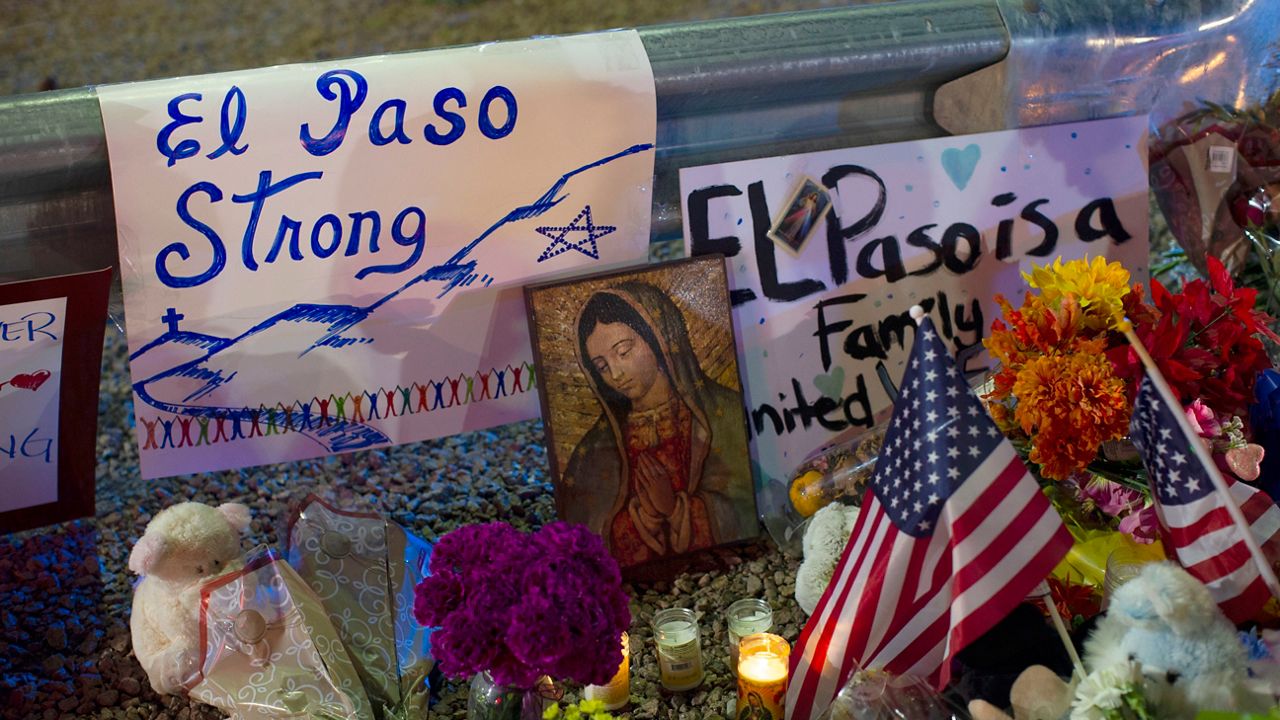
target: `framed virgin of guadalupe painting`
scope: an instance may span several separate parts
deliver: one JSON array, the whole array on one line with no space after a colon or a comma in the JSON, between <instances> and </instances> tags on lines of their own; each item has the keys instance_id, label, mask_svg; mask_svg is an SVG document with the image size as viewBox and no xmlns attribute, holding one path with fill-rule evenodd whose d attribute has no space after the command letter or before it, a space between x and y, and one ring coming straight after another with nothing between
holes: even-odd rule
<instances>
[{"instance_id":1,"label":"framed virgin of guadalupe painting","mask_svg":"<svg viewBox=\"0 0 1280 720\"><path fill-rule=\"evenodd\" d=\"M759 529L723 256L704 257L531 287L526 292L550 464L560 519L586 524L601 537L623 568L755 537Z\"/></svg>"}]
</instances>

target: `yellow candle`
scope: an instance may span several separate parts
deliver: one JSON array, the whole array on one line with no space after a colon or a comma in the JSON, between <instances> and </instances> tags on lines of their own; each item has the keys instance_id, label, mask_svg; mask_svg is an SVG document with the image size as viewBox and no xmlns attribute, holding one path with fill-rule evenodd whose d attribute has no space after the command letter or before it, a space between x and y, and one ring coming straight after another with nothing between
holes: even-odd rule
<instances>
[{"instance_id":1,"label":"yellow candle","mask_svg":"<svg viewBox=\"0 0 1280 720\"><path fill-rule=\"evenodd\" d=\"M621 709L629 703L629 686L630 682L629 661L629 636L625 631L622 635L622 661L613 678L605 685L589 685L585 688L584 695L587 700L597 700L603 703L606 709L611 711Z\"/></svg>"},{"instance_id":2,"label":"yellow candle","mask_svg":"<svg viewBox=\"0 0 1280 720\"><path fill-rule=\"evenodd\" d=\"M742 638L739 650L737 720L785 720L784 708L788 676L789 646L785 640L779 636L767 633L759 633Z\"/></svg>"}]
</instances>

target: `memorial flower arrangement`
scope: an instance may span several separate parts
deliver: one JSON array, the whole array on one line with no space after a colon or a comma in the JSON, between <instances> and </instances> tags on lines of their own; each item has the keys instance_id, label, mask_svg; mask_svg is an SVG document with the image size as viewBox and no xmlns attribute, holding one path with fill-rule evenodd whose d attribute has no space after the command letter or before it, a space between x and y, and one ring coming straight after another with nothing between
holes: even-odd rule
<instances>
[{"instance_id":1,"label":"memorial flower arrangement","mask_svg":"<svg viewBox=\"0 0 1280 720\"><path fill-rule=\"evenodd\" d=\"M1219 258L1240 282L1261 291L1260 298L1270 314L1280 313L1280 90L1262 102L1243 108L1209 102L1165 124L1150 143L1152 187L1171 231L1192 263L1204 273L1210 257ZM1273 359L1280 358L1280 346L1272 346Z\"/></svg>"},{"instance_id":2,"label":"memorial flower arrangement","mask_svg":"<svg viewBox=\"0 0 1280 720\"><path fill-rule=\"evenodd\" d=\"M431 574L416 587L414 613L421 625L438 628L431 636L433 653L443 673L453 679L488 672L497 684L530 689L544 676L587 684L607 684L622 660L619 638L630 625L631 617L617 565L599 538L582 525L554 522L531 534L522 533L503 521L459 527L440 538L429 561Z\"/></svg>"},{"instance_id":3,"label":"memorial flower arrangement","mask_svg":"<svg viewBox=\"0 0 1280 720\"><path fill-rule=\"evenodd\" d=\"M1019 308L998 295L1004 318L995 320L985 345L999 365L986 398L995 421L1013 440L1047 484L1068 522L1083 522L1096 516L1139 541L1151 542L1157 527L1144 472L1131 449L1125 447L1133 400L1144 371L1138 356L1126 340L1123 323L1129 322L1204 435L1222 457L1222 465L1247 481L1257 478L1256 446L1249 447L1242 420L1247 414L1258 375L1270 365L1259 335L1272 336L1267 315L1255 309L1256 290L1236 287L1221 263L1209 257L1209 280L1194 279L1175 294L1153 281L1149 304L1141 284L1130 284L1130 274L1120 264L1098 257L1038 267L1024 277L1030 288Z\"/></svg>"}]
</instances>

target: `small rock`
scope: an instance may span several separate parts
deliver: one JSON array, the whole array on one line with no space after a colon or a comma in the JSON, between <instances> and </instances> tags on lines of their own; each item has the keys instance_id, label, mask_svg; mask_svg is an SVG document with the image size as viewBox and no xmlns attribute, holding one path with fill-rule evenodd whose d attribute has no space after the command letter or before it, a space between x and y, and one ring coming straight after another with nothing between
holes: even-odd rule
<instances>
[{"instance_id":1,"label":"small rock","mask_svg":"<svg viewBox=\"0 0 1280 720\"><path fill-rule=\"evenodd\" d=\"M138 679L128 676L121 678L117 683L116 687L122 692L129 695L138 695L141 691L141 685Z\"/></svg>"},{"instance_id":2,"label":"small rock","mask_svg":"<svg viewBox=\"0 0 1280 720\"><path fill-rule=\"evenodd\" d=\"M54 626L50 628L46 631L45 638L46 643L52 648L58 650L66 649L67 643L66 631L61 627Z\"/></svg>"},{"instance_id":3,"label":"small rock","mask_svg":"<svg viewBox=\"0 0 1280 720\"><path fill-rule=\"evenodd\" d=\"M98 704L105 707L114 706L119 698L119 694L117 690L113 689L109 689L101 692L97 695L95 699Z\"/></svg>"},{"instance_id":4,"label":"small rock","mask_svg":"<svg viewBox=\"0 0 1280 720\"><path fill-rule=\"evenodd\" d=\"M760 578L753 575L748 575L746 579L746 595L752 597L758 594L763 589L763 584Z\"/></svg>"}]
</instances>

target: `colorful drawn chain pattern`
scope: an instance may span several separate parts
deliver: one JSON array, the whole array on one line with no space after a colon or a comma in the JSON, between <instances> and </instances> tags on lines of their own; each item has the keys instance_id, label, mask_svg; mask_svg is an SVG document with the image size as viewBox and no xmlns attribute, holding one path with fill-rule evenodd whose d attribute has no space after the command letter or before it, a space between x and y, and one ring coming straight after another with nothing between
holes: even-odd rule
<instances>
[{"instance_id":1,"label":"colorful drawn chain pattern","mask_svg":"<svg viewBox=\"0 0 1280 720\"><path fill-rule=\"evenodd\" d=\"M522 362L520 367L507 366L504 370L494 369L423 384L415 382L409 387L382 388L312 399L307 402L296 401L291 405L261 406L244 417L244 413L215 413L213 417L160 414L149 418L137 416L143 432L143 450L194 447L257 437L322 429L336 422L361 423L474 403L527 392L536 386L535 370L529 362Z\"/></svg>"}]
</instances>

